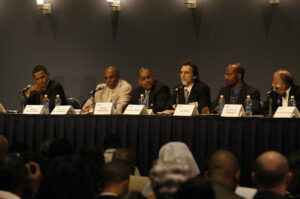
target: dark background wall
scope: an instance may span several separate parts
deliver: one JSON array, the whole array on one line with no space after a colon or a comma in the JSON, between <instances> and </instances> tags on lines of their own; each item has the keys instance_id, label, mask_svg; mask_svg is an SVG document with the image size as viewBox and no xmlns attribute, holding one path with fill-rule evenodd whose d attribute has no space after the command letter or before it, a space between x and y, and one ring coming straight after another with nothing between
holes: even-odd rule
<instances>
[{"instance_id":1,"label":"dark background wall","mask_svg":"<svg viewBox=\"0 0 300 199\"><path fill-rule=\"evenodd\" d=\"M286 68L294 74L297 84L300 74L299 66L300 60L300 1L294 0L281 0L280 5L275 7L270 6L267 0L198 0L197 9L189 9L183 4L183 0L123 0L121 13L112 13L105 0L49 0L52 4L52 15L39 15L36 11L36 0L0 0L0 64L1 68L0 81L0 102L8 109L18 108L19 104L17 93L28 84L33 84L31 73L32 68L38 64L46 65L53 79L60 81L64 87L67 95L83 99L87 96L88 91L94 88L97 83L103 82L103 69L112 64L120 69L122 78L128 80L133 86L137 86L137 68L144 66L152 68L156 78L166 83L172 88L179 80L179 64L186 59L192 59L198 64L200 72L200 78L209 85L212 91L212 100L216 97L219 88L224 85L224 69L229 63L238 62L242 63L246 69L246 81L261 90L263 100L271 82L273 72L280 68Z\"/></svg>"}]
</instances>

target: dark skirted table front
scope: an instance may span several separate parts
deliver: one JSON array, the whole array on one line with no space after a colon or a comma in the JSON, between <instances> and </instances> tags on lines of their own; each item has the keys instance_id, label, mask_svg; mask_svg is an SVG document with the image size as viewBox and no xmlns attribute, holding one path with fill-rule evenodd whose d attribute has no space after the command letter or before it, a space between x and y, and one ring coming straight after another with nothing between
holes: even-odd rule
<instances>
[{"instance_id":1,"label":"dark skirted table front","mask_svg":"<svg viewBox=\"0 0 300 199\"><path fill-rule=\"evenodd\" d=\"M199 116L189 117L167 116L139 116L117 115L34 115L10 114L0 114L0 133L7 137L10 143L15 142L23 142L27 144L31 150L38 152L43 142L50 138L62 138L68 140L75 149L85 146L94 146L101 150L103 149L102 144L104 137L108 134L116 133L120 136L123 147L129 147L135 150L137 157L137 165L143 175L147 175L155 159L157 158L160 147L164 144L170 141L180 141L184 142L188 145L195 157L201 170L204 171L205 167L205 162L209 153L217 149L224 148L231 149L237 152L242 158L242 164L241 185L251 185L251 179L250 175L257 155L267 150L275 150L287 155L300 148L300 119L289 119L251 118L222 118L218 116Z\"/></svg>"}]
</instances>

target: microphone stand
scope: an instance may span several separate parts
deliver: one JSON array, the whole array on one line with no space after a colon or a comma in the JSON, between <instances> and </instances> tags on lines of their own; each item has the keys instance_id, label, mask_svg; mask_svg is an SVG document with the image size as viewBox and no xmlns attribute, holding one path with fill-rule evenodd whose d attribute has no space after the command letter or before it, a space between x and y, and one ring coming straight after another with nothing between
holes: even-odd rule
<instances>
[{"instance_id":1,"label":"microphone stand","mask_svg":"<svg viewBox=\"0 0 300 199\"><path fill-rule=\"evenodd\" d=\"M273 114L272 113L272 105L273 101L270 95L269 94L268 105L269 111L267 117L272 118Z\"/></svg>"}]
</instances>

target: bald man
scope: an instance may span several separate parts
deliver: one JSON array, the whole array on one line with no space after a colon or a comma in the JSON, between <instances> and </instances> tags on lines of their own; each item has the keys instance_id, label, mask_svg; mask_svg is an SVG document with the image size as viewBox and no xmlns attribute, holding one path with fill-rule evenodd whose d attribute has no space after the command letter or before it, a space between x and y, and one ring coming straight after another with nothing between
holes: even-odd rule
<instances>
[{"instance_id":1,"label":"bald man","mask_svg":"<svg viewBox=\"0 0 300 199\"><path fill-rule=\"evenodd\" d=\"M170 95L169 87L163 83L159 81L155 80L154 76L150 69L148 68L141 68L138 73L138 82L140 86L137 87L132 90L130 100L128 104L138 104L139 102L140 95L143 94L145 98L146 105L148 109L152 109L154 113L165 110L166 105L169 99Z\"/></svg>"},{"instance_id":2,"label":"bald man","mask_svg":"<svg viewBox=\"0 0 300 199\"><path fill-rule=\"evenodd\" d=\"M284 198L288 183L291 181L292 175L289 170L289 166L288 161L284 156L277 152L273 151L267 151L259 156L256 160L254 168L254 172L252 173L252 177L253 181L256 185L258 191L254 197L254 199L262 199L269 198L280 199L284 199Z\"/></svg>"},{"instance_id":3,"label":"bald man","mask_svg":"<svg viewBox=\"0 0 300 199\"><path fill-rule=\"evenodd\" d=\"M292 95L294 97L296 101L296 106L300 111L300 86L294 84L294 80L292 75L289 71L282 69L277 71L273 74L272 90L268 96L268 97L264 103L263 108L263 113L267 115L267 114L271 114L269 112L269 106L270 100L271 98L272 115L273 115L279 106L286 106L290 105L288 103Z\"/></svg>"},{"instance_id":4,"label":"bald man","mask_svg":"<svg viewBox=\"0 0 300 199\"><path fill-rule=\"evenodd\" d=\"M216 199L241 199L243 198L234 193L235 190L237 185L240 178L240 165L239 161L235 155L231 152L227 150L219 150L214 153L213 153L208 162L208 170L205 174L205 178L211 181L215 192Z\"/></svg>"},{"instance_id":5,"label":"bald man","mask_svg":"<svg viewBox=\"0 0 300 199\"><path fill-rule=\"evenodd\" d=\"M104 77L105 83L99 84L97 85L95 90L97 90L93 96L87 100L82 109L82 111L86 113L93 109L95 105L95 103L100 102L111 102L115 100L117 104L117 114L121 114L124 106L126 105L129 100L132 88L130 84L124 80L120 79L120 75L118 69L112 66L109 67L104 70Z\"/></svg>"},{"instance_id":6,"label":"bald man","mask_svg":"<svg viewBox=\"0 0 300 199\"><path fill-rule=\"evenodd\" d=\"M250 96L252 100L252 110L253 114L257 114L256 115L261 113L260 94L259 90L258 90L252 86L251 86L244 82L244 78L245 70L243 66L239 63L232 63L234 64L229 64L226 68L224 76L225 77L226 85L219 90L219 93L216 99L211 103L211 107L210 107L212 112L217 112L218 110L218 104L220 96L221 95L223 95L225 100L225 104L240 104L244 105L248 94Z\"/></svg>"}]
</instances>

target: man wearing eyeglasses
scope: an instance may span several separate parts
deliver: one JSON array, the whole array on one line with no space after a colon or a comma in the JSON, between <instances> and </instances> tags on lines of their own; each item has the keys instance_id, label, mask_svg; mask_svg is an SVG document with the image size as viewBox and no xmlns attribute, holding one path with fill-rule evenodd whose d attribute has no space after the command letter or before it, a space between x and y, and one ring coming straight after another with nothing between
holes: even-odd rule
<instances>
[{"instance_id":1,"label":"man wearing eyeglasses","mask_svg":"<svg viewBox=\"0 0 300 199\"><path fill-rule=\"evenodd\" d=\"M145 104L148 109L152 109L154 113L156 113L164 110L167 102L168 102L170 95L169 87L162 83L154 79L154 77L150 69L148 68L141 68L138 73L138 82L140 86L137 87L133 89L131 93L131 97L128 104L138 104L142 93L143 95L145 100L144 101Z\"/></svg>"},{"instance_id":2,"label":"man wearing eyeglasses","mask_svg":"<svg viewBox=\"0 0 300 199\"><path fill-rule=\"evenodd\" d=\"M292 74L289 71L281 69L281 70L276 71L273 76L272 89L269 93L267 100L264 102L263 109L264 114L269 114L269 101L271 97L271 103L272 101L271 107L272 105L272 115L276 111L279 106L290 106L289 101L292 95L294 98L296 102L296 106L299 111L300 107L300 86L297 86L294 82Z\"/></svg>"},{"instance_id":3,"label":"man wearing eyeglasses","mask_svg":"<svg viewBox=\"0 0 300 199\"><path fill-rule=\"evenodd\" d=\"M248 94L249 95L250 95L252 102L252 108L253 114L260 114L261 110L260 97L260 91L255 88L249 85L244 82L244 78L245 70L243 66L239 63L235 63L233 64L229 64L226 68L226 70L224 75L226 83L226 86L225 86L221 88L217 97L216 100L211 103L211 108L212 112L217 112L218 110L218 104L220 96L221 95L223 95L225 100L225 104L244 104Z\"/></svg>"}]
</instances>

